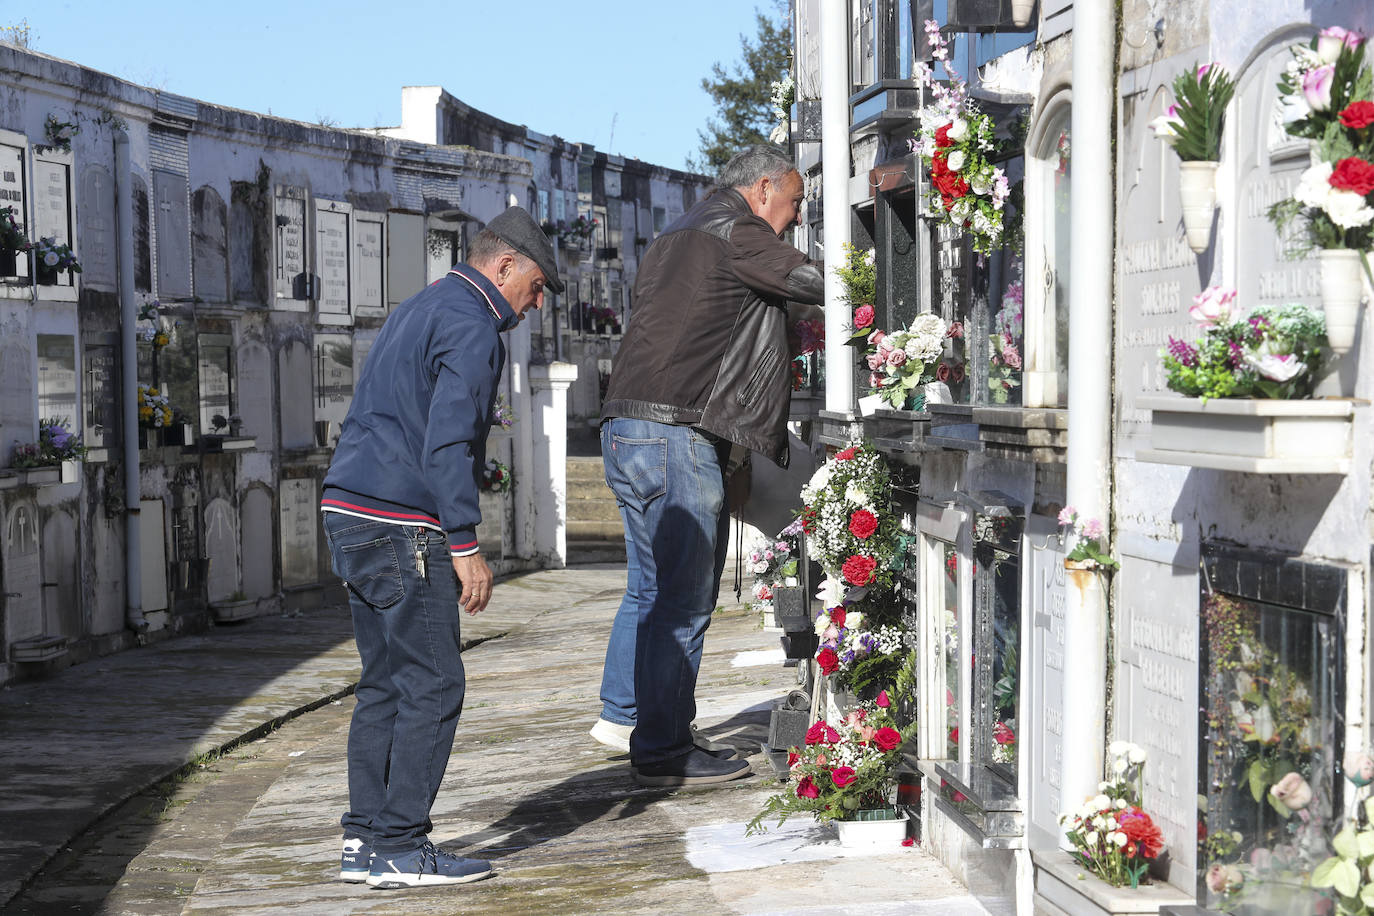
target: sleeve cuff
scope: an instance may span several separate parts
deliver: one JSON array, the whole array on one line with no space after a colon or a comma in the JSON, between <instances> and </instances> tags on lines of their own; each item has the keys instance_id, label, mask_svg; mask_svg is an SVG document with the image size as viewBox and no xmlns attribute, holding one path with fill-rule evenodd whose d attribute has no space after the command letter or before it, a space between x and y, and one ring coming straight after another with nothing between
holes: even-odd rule
<instances>
[{"instance_id":1,"label":"sleeve cuff","mask_svg":"<svg viewBox=\"0 0 1374 916\"><path fill-rule=\"evenodd\" d=\"M473 528L447 532L450 552L453 557L468 556L479 552L479 545Z\"/></svg>"}]
</instances>

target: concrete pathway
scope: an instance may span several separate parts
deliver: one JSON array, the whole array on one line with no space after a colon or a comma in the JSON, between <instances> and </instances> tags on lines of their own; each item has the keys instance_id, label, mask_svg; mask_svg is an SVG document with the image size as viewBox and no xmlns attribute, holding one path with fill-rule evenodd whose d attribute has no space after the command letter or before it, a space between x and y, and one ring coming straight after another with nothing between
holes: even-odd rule
<instances>
[{"instance_id":1,"label":"concrete pathway","mask_svg":"<svg viewBox=\"0 0 1374 916\"><path fill-rule=\"evenodd\" d=\"M830 831L805 820L747 839L743 826L776 785L764 775L719 788L676 792L638 788L626 760L585 735L598 712L597 690L606 636L624 583L623 565L531 573L499 584L490 609L465 623L465 639L484 640L467 651L468 698L443 789L433 812L435 840L448 849L493 860L496 878L456 888L383 892L334 881L346 793L344 747L352 699L344 695L357 671L344 608L332 608L296 618L259 620L95 662L0 693L0 865L0 897L15 913L206 914L473 913L904 913L981 916L984 912L943 867L917 848L858 854L838 848ZM795 683L754 616L733 605L718 611L709 634L698 694L698 725L749 755L757 772L769 772L758 745L767 736L768 703ZM313 705L312 710L227 753L191 764L186 778L135 810L124 802L207 751ZM107 812L110 816L78 844L71 837ZM55 854L45 871L18 898L9 898Z\"/></svg>"}]
</instances>

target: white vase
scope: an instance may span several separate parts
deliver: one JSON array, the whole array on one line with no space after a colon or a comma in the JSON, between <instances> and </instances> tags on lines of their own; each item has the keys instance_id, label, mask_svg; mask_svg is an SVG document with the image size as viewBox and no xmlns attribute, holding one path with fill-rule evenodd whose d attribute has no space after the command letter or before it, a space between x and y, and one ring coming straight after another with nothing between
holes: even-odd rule
<instances>
[{"instance_id":1,"label":"white vase","mask_svg":"<svg viewBox=\"0 0 1374 916\"><path fill-rule=\"evenodd\" d=\"M906 838L907 819L891 810L892 817L884 819L856 820L837 820L833 822L837 827L839 843L842 847L894 851L900 851L902 840Z\"/></svg>"},{"instance_id":2,"label":"white vase","mask_svg":"<svg viewBox=\"0 0 1374 916\"><path fill-rule=\"evenodd\" d=\"M1346 353L1352 348L1359 320L1359 311L1363 293L1361 253L1351 249L1328 249L1320 252L1322 301L1325 313L1328 342L1336 353Z\"/></svg>"},{"instance_id":3,"label":"white vase","mask_svg":"<svg viewBox=\"0 0 1374 916\"><path fill-rule=\"evenodd\" d=\"M937 404L949 404L953 402L952 394L947 384L939 381L926 383L923 387L926 405Z\"/></svg>"},{"instance_id":4,"label":"white vase","mask_svg":"<svg viewBox=\"0 0 1374 916\"><path fill-rule=\"evenodd\" d=\"M1188 245L1197 254L1209 248L1212 222L1216 199L1215 190L1215 175L1219 163L1211 161L1185 161L1180 163L1180 193L1183 221Z\"/></svg>"},{"instance_id":5,"label":"white vase","mask_svg":"<svg viewBox=\"0 0 1374 916\"><path fill-rule=\"evenodd\" d=\"M1034 6L1034 0L1012 0L1011 4L1012 10L1012 17L1014 25L1019 28L1024 27L1029 23Z\"/></svg>"},{"instance_id":6,"label":"white vase","mask_svg":"<svg viewBox=\"0 0 1374 916\"><path fill-rule=\"evenodd\" d=\"M858 398L858 407L861 415L866 417L871 416L881 407L885 404L884 398L880 395L876 394Z\"/></svg>"},{"instance_id":7,"label":"white vase","mask_svg":"<svg viewBox=\"0 0 1374 916\"><path fill-rule=\"evenodd\" d=\"M65 484L70 483L77 483L80 479L80 462L75 460L64 460L61 464L61 482Z\"/></svg>"}]
</instances>

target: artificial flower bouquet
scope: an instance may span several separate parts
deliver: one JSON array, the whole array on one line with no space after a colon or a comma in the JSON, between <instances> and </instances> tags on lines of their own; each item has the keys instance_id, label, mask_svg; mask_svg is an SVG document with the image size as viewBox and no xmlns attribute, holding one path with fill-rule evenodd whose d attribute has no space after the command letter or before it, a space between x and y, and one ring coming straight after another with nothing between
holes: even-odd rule
<instances>
[{"instance_id":1,"label":"artificial flower bouquet","mask_svg":"<svg viewBox=\"0 0 1374 916\"><path fill-rule=\"evenodd\" d=\"M83 461L87 451L79 436L67 429L67 417L39 419L39 439L37 443L16 446L11 459L11 466L17 468L27 468L53 466L69 460Z\"/></svg>"},{"instance_id":2,"label":"artificial flower bouquet","mask_svg":"<svg viewBox=\"0 0 1374 916\"><path fill-rule=\"evenodd\" d=\"M1017 279L1008 284L1003 294L1000 308L994 319L992 332L989 336L989 358L988 381L991 399L995 403L1004 404L1010 401L1013 390L1021 385L1023 365L1021 350L1023 340L1024 318L1024 284L1020 277L1019 261L1016 268Z\"/></svg>"},{"instance_id":3,"label":"artificial flower bouquet","mask_svg":"<svg viewBox=\"0 0 1374 916\"><path fill-rule=\"evenodd\" d=\"M796 520L785 528L771 541L751 551L746 562L755 579L752 591L756 609L765 614L771 611L775 590L780 587L795 587L798 583L799 546L797 540L802 531L800 520Z\"/></svg>"},{"instance_id":4,"label":"artificial flower bouquet","mask_svg":"<svg viewBox=\"0 0 1374 916\"><path fill-rule=\"evenodd\" d=\"M169 404L168 395L158 387L138 385L138 416L140 425L146 428L159 428L171 426L173 421L173 411Z\"/></svg>"},{"instance_id":5,"label":"artificial flower bouquet","mask_svg":"<svg viewBox=\"0 0 1374 916\"><path fill-rule=\"evenodd\" d=\"M498 425L503 429L510 429L516 421L515 413L504 393L498 394L492 409L492 425Z\"/></svg>"},{"instance_id":6,"label":"artificial flower bouquet","mask_svg":"<svg viewBox=\"0 0 1374 916\"><path fill-rule=\"evenodd\" d=\"M1099 792L1076 810L1062 814L1059 819L1071 846L1071 855L1080 866L1111 885L1135 887L1148 882L1146 876L1150 862L1158 857L1164 848L1162 833L1141 806L1141 793L1145 752L1140 746L1117 740L1108 746L1108 778L1099 784Z\"/></svg>"},{"instance_id":7,"label":"artificial flower bouquet","mask_svg":"<svg viewBox=\"0 0 1374 916\"><path fill-rule=\"evenodd\" d=\"M510 491L512 483L512 476L509 468L506 464L494 459L488 459L483 468L480 488L482 492L494 492L498 493Z\"/></svg>"},{"instance_id":8,"label":"artificial flower bouquet","mask_svg":"<svg viewBox=\"0 0 1374 916\"><path fill-rule=\"evenodd\" d=\"M57 242L55 238L43 237L33 246L38 267L54 271L70 270L74 273L81 273L81 267L70 246L66 244Z\"/></svg>"},{"instance_id":9,"label":"artificial flower bouquet","mask_svg":"<svg viewBox=\"0 0 1374 916\"><path fill-rule=\"evenodd\" d=\"M853 443L829 458L800 491L804 506L799 518L808 540L808 554L821 564L829 582L827 608L841 604L848 588L864 588L870 591L892 591L894 574L890 567L897 548L898 525L890 506L891 478L884 458L868 441Z\"/></svg>"},{"instance_id":10,"label":"artificial flower bouquet","mask_svg":"<svg viewBox=\"0 0 1374 916\"><path fill-rule=\"evenodd\" d=\"M1105 545L1106 535L1105 527L1099 519L1082 517L1073 506L1065 506L1058 514L1058 525L1076 537L1076 543L1065 557L1066 561L1080 563L1090 568L1103 568L1114 569L1119 568L1119 562L1112 558L1108 549Z\"/></svg>"},{"instance_id":11,"label":"artificial flower bouquet","mask_svg":"<svg viewBox=\"0 0 1374 916\"><path fill-rule=\"evenodd\" d=\"M1190 313L1204 334L1194 345L1170 337L1166 348L1161 351L1169 388L1188 397L1213 398L1260 398L1289 399L1309 397L1315 384L1316 375L1329 348L1325 335L1325 314L1298 302L1279 306L1258 306L1247 313L1237 307L1235 289L1213 286L1196 296Z\"/></svg>"},{"instance_id":12,"label":"artificial flower bouquet","mask_svg":"<svg viewBox=\"0 0 1374 916\"><path fill-rule=\"evenodd\" d=\"M1374 244L1374 116L1374 77L1365 61L1363 35L1336 26L1324 30L1307 45L1293 47L1293 59L1280 78L1278 88L1288 115L1284 128L1292 136L1313 141L1312 164L1302 175L1292 197L1274 204L1268 213L1280 230L1301 217L1308 243L1296 247L1294 254L1302 254L1314 247L1324 249L1350 249L1365 252Z\"/></svg>"},{"instance_id":13,"label":"artificial flower bouquet","mask_svg":"<svg viewBox=\"0 0 1374 916\"><path fill-rule=\"evenodd\" d=\"M765 806L747 825L748 835L766 831L763 820L776 818L779 825L795 814L808 814L821 822L855 819L859 811L891 809L896 785L895 768L901 759L900 747L916 732L915 722L900 728L891 713L892 702L886 689L872 701L862 702L837 723L819 719L807 732L804 745L788 751L789 772L785 789L769 798Z\"/></svg>"},{"instance_id":14,"label":"artificial flower bouquet","mask_svg":"<svg viewBox=\"0 0 1374 916\"><path fill-rule=\"evenodd\" d=\"M861 249L845 242L842 246L842 263L833 269L844 288L844 298L854 309L851 325L851 344L862 345L873 331L875 312L873 304L876 296L876 270L874 249Z\"/></svg>"},{"instance_id":15,"label":"artificial flower bouquet","mask_svg":"<svg viewBox=\"0 0 1374 916\"><path fill-rule=\"evenodd\" d=\"M1151 121L1149 125L1157 137L1169 143L1182 161L1219 161L1225 110L1234 95L1235 84L1227 72L1214 63L1206 63L1180 75L1173 81L1173 90L1176 101L1160 116Z\"/></svg>"},{"instance_id":16,"label":"artificial flower bouquet","mask_svg":"<svg viewBox=\"0 0 1374 916\"><path fill-rule=\"evenodd\" d=\"M922 313L914 318L908 328L890 333L875 330L869 335L864 360L870 372L869 382L872 393L878 395L895 409L902 409L911 403L916 411L924 408L924 394L918 387L938 379L939 358L951 329L942 318L932 313Z\"/></svg>"},{"instance_id":17,"label":"artificial flower bouquet","mask_svg":"<svg viewBox=\"0 0 1374 916\"><path fill-rule=\"evenodd\" d=\"M16 252L23 252L29 250L32 246L28 240L23 224L18 221L14 206L6 206L0 209L0 249Z\"/></svg>"},{"instance_id":18,"label":"artificial flower bouquet","mask_svg":"<svg viewBox=\"0 0 1374 916\"><path fill-rule=\"evenodd\" d=\"M929 19L925 24L933 58L941 63L949 78L947 86L936 80L930 67L921 63L917 69L917 81L931 93L932 103L920 111L918 132L910 145L928 172L929 184L923 200L925 215L970 233L975 251L986 255L1003 246L1005 205L1011 191L1007 174L989 160L997 147L992 119L968 99L964 83L951 64L948 46L937 22Z\"/></svg>"}]
</instances>

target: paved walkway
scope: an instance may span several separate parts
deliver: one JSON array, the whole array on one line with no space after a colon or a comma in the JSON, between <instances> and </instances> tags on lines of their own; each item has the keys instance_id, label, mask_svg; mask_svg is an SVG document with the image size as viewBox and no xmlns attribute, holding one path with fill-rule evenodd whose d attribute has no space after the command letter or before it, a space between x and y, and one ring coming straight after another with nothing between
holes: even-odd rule
<instances>
[{"instance_id":1,"label":"paved walkway","mask_svg":"<svg viewBox=\"0 0 1374 916\"><path fill-rule=\"evenodd\" d=\"M762 776L715 789L675 792L638 788L625 759L592 742L584 733L598 714L597 688L606 635L624 582L623 566L530 573L498 584L491 607L476 619L465 618L465 639L483 641L467 650L468 700L434 816L434 839L446 848L490 858L499 872L494 879L456 888L382 892L334 881L346 789L343 751L356 665L345 608L329 608L297 617L261 619L79 665L45 681L17 685L0 692L0 907L19 913L201 914L480 913L910 913L981 916L984 912L942 866L917 848L858 855L838 848L828 831L805 820L748 840L742 828L776 784ZM732 605L718 612L709 634L698 694L698 725L749 755L757 772L769 771L758 745L767 735L768 703L794 684L755 617ZM137 807L149 785L183 768L188 777ZM263 735L222 755L200 756L258 731ZM79 843L72 839L101 815L107 816Z\"/></svg>"}]
</instances>

